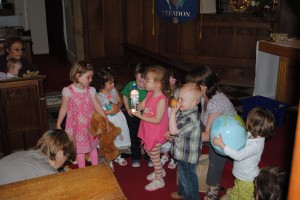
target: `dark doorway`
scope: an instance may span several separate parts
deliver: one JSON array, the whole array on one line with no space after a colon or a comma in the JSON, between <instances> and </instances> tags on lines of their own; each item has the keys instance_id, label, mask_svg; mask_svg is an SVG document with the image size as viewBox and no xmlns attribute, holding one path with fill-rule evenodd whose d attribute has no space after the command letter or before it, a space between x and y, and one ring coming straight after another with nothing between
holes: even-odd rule
<instances>
[{"instance_id":1,"label":"dark doorway","mask_svg":"<svg viewBox=\"0 0 300 200\"><path fill-rule=\"evenodd\" d=\"M49 54L53 55L54 56L58 59L62 61L67 61L67 54L65 41L64 36L63 17L63 13L62 0L45 0L46 10L47 30L48 34L49 50Z\"/></svg>"}]
</instances>

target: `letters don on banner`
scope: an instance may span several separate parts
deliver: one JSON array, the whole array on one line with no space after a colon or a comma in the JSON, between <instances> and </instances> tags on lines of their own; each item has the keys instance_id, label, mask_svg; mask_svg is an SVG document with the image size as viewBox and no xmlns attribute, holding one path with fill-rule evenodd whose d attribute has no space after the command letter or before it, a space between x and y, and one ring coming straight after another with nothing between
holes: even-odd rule
<instances>
[{"instance_id":1,"label":"letters don on banner","mask_svg":"<svg viewBox=\"0 0 300 200\"><path fill-rule=\"evenodd\" d=\"M194 0L155 0L155 14L160 17L167 20L171 21L176 24L176 23L180 23L196 19L199 6L198 5L198 1Z\"/></svg>"}]
</instances>

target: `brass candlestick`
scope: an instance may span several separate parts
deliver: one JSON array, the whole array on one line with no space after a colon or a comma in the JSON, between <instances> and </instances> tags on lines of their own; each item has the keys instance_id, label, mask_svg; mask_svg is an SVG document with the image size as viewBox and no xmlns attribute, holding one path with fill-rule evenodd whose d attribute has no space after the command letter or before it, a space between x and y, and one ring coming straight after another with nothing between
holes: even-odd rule
<instances>
[{"instance_id":1,"label":"brass candlestick","mask_svg":"<svg viewBox=\"0 0 300 200\"><path fill-rule=\"evenodd\" d=\"M274 41L274 38L273 40L272 35L274 32L274 24L276 7L278 6L278 0L273 0L271 3L270 8L271 14L270 23L269 38L270 41Z\"/></svg>"}]
</instances>

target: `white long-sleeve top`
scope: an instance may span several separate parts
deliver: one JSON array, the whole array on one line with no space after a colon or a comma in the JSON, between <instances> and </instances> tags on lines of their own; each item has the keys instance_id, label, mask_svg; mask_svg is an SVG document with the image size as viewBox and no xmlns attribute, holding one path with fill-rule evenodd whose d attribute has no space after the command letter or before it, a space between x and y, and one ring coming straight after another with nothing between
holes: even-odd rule
<instances>
[{"instance_id":1,"label":"white long-sleeve top","mask_svg":"<svg viewBox=\"0 0 300 200\"><path fill-rule=\"evenodd\" d=\"M263 137L253 138L252 134L249 131L245 147L242 149L238 151L234 149L233 149L226 145L224 149L224 153L233 159L234 159L233 171L232 172L235 177L241 180L246 181L253 181L255 177L259 174L260 170L258 165L261 159L261 156L264 148L265 138Z\"/></svg>"}]
</instances>

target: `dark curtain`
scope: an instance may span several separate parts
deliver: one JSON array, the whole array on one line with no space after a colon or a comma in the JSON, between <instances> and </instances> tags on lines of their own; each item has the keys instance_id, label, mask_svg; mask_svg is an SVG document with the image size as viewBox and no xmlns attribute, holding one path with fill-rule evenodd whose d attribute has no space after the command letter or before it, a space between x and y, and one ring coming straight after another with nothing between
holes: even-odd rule
<instances>
[{"instance_id":1,"label":"dark curtain","mask_svg":"<svg viewBox=\"0 0 300 200\"><path fill-rule=\"evenodd\" d=\"M46 10L47 25L48 35L49 49L49 53L57 58L62 61L67 61L67 55L66 46L64 38L63 25L63 15L62 0L45 0Z\"/></svg>"}]
</instances>

